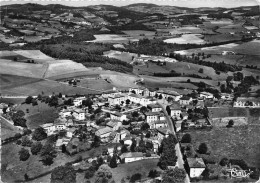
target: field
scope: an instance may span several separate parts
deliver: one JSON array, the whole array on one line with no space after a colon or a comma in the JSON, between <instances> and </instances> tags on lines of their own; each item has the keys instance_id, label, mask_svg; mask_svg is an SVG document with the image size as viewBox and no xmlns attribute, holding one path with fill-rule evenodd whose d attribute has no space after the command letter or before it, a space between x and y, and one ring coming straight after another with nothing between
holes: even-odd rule
<instances>
[{"instance_id":1,"label":"field","mask_svg":"<svg viewBox=\"0 0 260 183\"><path fill-rule=\"evenodd\" d=\"M232 117L249 117L248 114L248 110L245 108L232 108L234 107L229 108L225 108L221 107L222 108L208 108L209 112L209 117L213 118L217 118Z\"/></svg>"},{"instance_id":2,"label":"field","mask_svg":"<svg viewBox=\"0 0 260 183\"><path fill-rule=\"evenodd\" d=\"M130 30L128 31L121 31L123 32L129 36L134 38L135 39L139 39L137 40L145 38L152 39L155 37L155 32L153 31L137 30Z\"/></svg>"},{"instance_id":3,"label":"field","mask_svg":"<svg viewBox=\"0 0 260 183\"><path fill-rule=\"evenodd\" d=\"M5 120L2 118L0 118L1 132L1 138L2 140L7 138L12 137L17 133L20 133L21 131L20 129L10 124Z\"/></svg>"},{"instance_id":4,"label":"field","mask_svg":"<svg viewBox=\"0 0 260 183\"><path fill-rule=\"evenodd\" d=\"M26 123L27 125L30 129L34 129L38 127L43 124L47 123L51 123L56 119L58 118L58 109L57 109L53 107L49 107L48 104L42 103L39 101L38 100L38 105L34 106L33 106L30 104L24 104L20 105L15 109L20 110L22 110L26 114L25 117L27 121ZM27 109L29 109L29 113L26 112Z\"/></svg>"},{"instance_id":5,"label":"field","mask_svg":"<svg viewBox=\"0 0 260 183\"><path fill-rule=\"evenodd\" d=\"M89 78L84 79L80 80L80 82L76 85L83 87L85 87L97 90L109 90L113 89L113 85L107 81L103 80L105 79Z\"/></svg>"},{"instance_id":6,"label":"field","mask_svg":"<svg viewBox=\"0 0 260 183\"><path fill-rule=\"evenodd\" d=\"M242 36L238 35L224 34L216 34L214 35L205 35L204 37L204 41L208 42L209 43L217 43L236 40L241 40ZM232 32L232 30L229 30L225 29L225 31L227 31L228 33L228 31ZM223 31L222 28L220 31L224 32Z\"/></svg>"},{"instance_id":7,"label":"field","mask_svg":"<svg viewBox=\"0 0 260 183\"><path fill-rule=\"evenodd\" d=\"M134 39L133 37L123 35L111 34L103 34L99 35L94 35L96 39L92 41L86 41L89 42L94 42L111 43L128 43L129 41L133 42L134 41L138 41L138 39Z\"/></svg>"},{"instance_id":8,"label":"field","mask_svg":"<svg viewBox=\"0 0 260 183\"><path fill-rule=\"evenodd\" d=\"M9 104L9 103L16 104L22 104L20 103L24 102L25 98L0 98L0 103L4 103Z\"/></svg>"},{"instance_id":9,"label":"field","mask_svg":"<svg viewBox=\"0 0 260 183\"><path fill-rule=\"evenodd\" d=\"M26 77L14 75L2 74L0 76L1 90L4 90L9 89L15 87L23 86L29 84L35 83L41 81L42 81L42 79Z\"/></svg>"},{"instance_id":10,"label":"field","mask_svg":"<svg viewBox=\"0 0 260 183\"><path fill-rule=\"evenodd\" d=\"M108 56L110 58L115 58L125 62L130 63L132 62L132 57L137 57L138 55L134 53L124 52L117 51L113 50L109 50L111 51L104 52L104 56Z\"/></svg>"},{"instance_id":11,"label":"field","mask_svg":"<svg viewBox=\"0 0 260 183\"><path fill-rule=\"evenodd\" d=\"M136 173L140 173L142 176L142 178L146 178L148 175L149 171L153 169L160 170L158 166L157 167L158 159L151 159L149 160L140 160L142 161L133 162L125 164L119 164L118 167L112 169L113 179L114 177L115 182L120 182L122 178L126 178L128 176L132 177L131 176Z\"/></svg>"},{"instance_id":12,"label":"field","mask_svg":"<svg viewBox=\"0 0 260 183\"><path fill-rule=\"evenodd\" d=\"M62 94L73 95L77 94L81 94L98 93L99 91L88 89L90 88L78 87L74 87L70 86L67 84L59 83L55 81L47 80L43 80L45 81L42 81L25 85L16 87L13 87L9 89L1 90L2 94L24 95L29 95L36 96L42 92L47 95L51 95L53 92L57 94L58 93L62 92Z\"/></svg>"},{"instance_id":13,"label":"field","mask_svg":"<svg viewBox=\"0 0 260 183\"><path fill-rule=\"evenodd\" d=\"M259 150L260 144L260 135L259 137L260 125L253 125L235 127L229 128L223 127L225 128L214 128L210 131L195 131L189 132L192 138L192 142L195 148L199 148L198 147L200 143L205 142L208 146L210 150L212 159L214 159L218 162L224 157L236 159L242 159L247 162L249 166L254 166L260 168L260 154Z\"/></svg>"},{"instance_id":14,"label":"field","mask_svg":"<svg viewBox=\"0 0 260 183\"><path fill-rule=\"evenodd\" d=\"M202 39L200 38L201 34L185 34L183 35L179 38L172 38L164 40L164 42L169 43L184 44L205 44L206 42Z\"/></svg>"}]
</instances>

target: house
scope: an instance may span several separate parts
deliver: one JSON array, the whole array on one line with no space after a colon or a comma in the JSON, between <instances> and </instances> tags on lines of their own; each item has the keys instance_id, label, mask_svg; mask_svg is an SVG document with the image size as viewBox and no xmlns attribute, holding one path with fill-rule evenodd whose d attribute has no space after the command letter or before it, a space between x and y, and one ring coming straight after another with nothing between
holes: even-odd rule
<instances>
[{"instance_id":1,"label":"house","mask_svg":"<svg viewBox=\"0 0 260 183\"><path fill-rule=\"evenodd\" d=\"M129 94L133 94L144 95L144 92L146 88L142 87L138 88L129 88Z\"/></svg>"},{"instance_id":2,"label":"house","mask_svg":"<svg viewBox=\"0 0 260 183\"><path fill-rule=\"evenodd\" d=\"M143 158L143 153L141 152L129 152L127 153L123 153L120 157L121 159L125 161L125 163L126 163L142 160Z\"/></svg>"},{"instance_id":3,"label":"house","mask_svg":"<svg viewBox=\"0 0 260 183\"><path fill-rule=\"evenodd\" d=\"M85 111L81 109L76 109L73 111L73 115L75 119L81 121L81 120L85 120Z\"/></svg>"},{"instance_id":4,"label":"house","mask_svg":"<svg viewBox=\"0 0 260 183\"><path fill-rule=\"evenodd\" d=\"M181 95L177 92L169 90L159 90L157 93L157 94L162 96L162 98L167 100L171 98L174 100L172 101L179 101L179 99L183 96Z\"/></svg>"},{"instance_id":5,"label":"house","mask_svg":"<svg viewBox=\"0 0 260 183\"><path fill-rule=\"evenodd\" d=\"M115 132L115 133L114 137L113 142L117 143L126 138L127 135L130 135L130 132L127 130L122 130L119 132Z\"/></svg>"},{"instance_id":6,"label":"house","mask_svg":"<svg viewBox=\"0 0 260 183\"><path fill-rule=\"evenodd\" d=\"M102 96L103 98L114 97L117 95L121 95L121 92L112 90L113 91L108 91L102 94Z\"/></svg>"},{"instance_id":7,"label":"house","mask_svg":"<svg viewBox=\"0 0 260 183\"><path fill-rule=\"evenodd\" d=\"M10 110L10 109L7 104L3 103L1 103L0 106L0 114L3 114L5 109L6 109L6 112L9 112Z\"/></svg>"},{"instance_id":8,"label":"house","mask_svg":"<svg viewBox=\"0 0 260 183\"><path fill-rule=\"evenodd\" d=\"M150 128L153 129L163 128L167 127L167 123L166 120L156 120L158 121L154 121L150 124Z\"/></svg>"},{"instance_id":9,"label":"house","mask_svg":"<svg viewBox=\"0 0 260 183\"><path fill-rule=\"evenodd\" d=\"M174 102L169 106L170 116L173 118L179 118L181 114L182 113L180 104L176 102Z\"/></svg>"},{"instance_id":10,"label":"house","mask_svg":"<svg viewBox=\"0 0 260 183\"><path fill-rule=\"evenodd\" d=\"M122 122L118 121L111 121L109 122L105 125L111 128L115 131L119 129L119 127L123 126L122 125Z\"/></svg>"},{"instance_id":11,"label":"house","mask_svg":"<svg viewBox=\"0 0 260 183\"><path fill-rule=\"evenodd\" d=\"M189 167L190 172L189 174L191 178L193 178L201 176L202 172L204 171L206 167L204 162L202 158L187 158L187 162Z\"/></svg>"},{"instance_id":12,"label":"house","mask_svg":"<svg viewBox=\"0 0 260 183\"><path fill-rule=\"evenodd\" d=\"M58 139L56 142L56 147L60 148L62 145L67 145L69 143L70 139L71 138L61 138L63 139Z\"/></svg>"},{"instance_id":13,"label":"house","mask_svg":"<svg viewBox=\"0 0 260 183\"><path fill-rule=\"evenodd\" d=\"M102 128L96 131L95 134L95 135L99 137L103 140L107 140L110 134L113 130L113 129L109 127L106 127Z\"/></svg>"},{"instance_id":14,"label":"house","mask_svg":"<svg viewBox=\"0 0 260 183\"><path fill-rule=\"evenodd\" d=\"M206 92L200 92L200 95L198 95L202 98L207 99L213 99L214 97L212 93Z\"/></svg>"},{"instance_id":15,"label":"house","mask_svg":"<svg viewBox=\"0 0 260 183\"><path fill-rule=\"evenodd\" d=\"M139 103L140 104L142 97L142 96L132 93L128 95L128 99L132 102L135 103Z\"/></svg>"},{"instance_id":16,"label":"house","mask_svg":"<svg viewBox=\"0 0 260 183\"><path fill-rule=\"evenodd\" d=\"M56 131L60 131L66 129L66 128L65 124L61 123L57 123L56 125L55 123L55 129Z\"/></svg>"},{"instance_id":17,"label":"house","mask_svg":"<svg viewBox=\"0 0 260 183\"><path fill-rule=\"evenodd\" d=\"M82 101L86 99L86 97L77 97L79 98L75 98L73 101L74 106L77 106L75 107L82 105Z\"/></svg>"},{"instance_id":18,"label":"house","mask_svg":"<svg viewBox=\"0 0 260 183\"><path fill-rule=\"evenodd\" d=\"M123 139L124 143L124 145L131 146L132 144L132 139L129 135L128 137L126 137Z\"/></svg>"},{"instance_id":19,"label":"house","mask_svg":"<svg viewBox=\"0 0 260 183\"><path fill-rule=\"evenodd\" d=\"M123 101L124 103L127 98L125 95L120 95L122 94L118 95L119 94L113 96L109 96L108 98L108 101L109 105L113 105L111 106L116 105L121 105Z\"/></svg>"},{"instance_id":20,"label":"house","mask_svg":"<svg viewBox=\"0 0 260 183\"><path fill-rule=\"evenodd\" d=\"M65 118L73 115L71 114L73 113L72 110L65 109L63 110L59 113L59 115L60 117Z\"/></svg>"},{"instance_id":21,"label":"house","mask_svg":"<svg viewBox=\"0 0 260 183\"><path fill-rule=\"evenodd\" d=\"M249 97L250 98L242 97L238 97L236 101L234 102L233 107L241 107L256 108L260 108L260 100L259 98Z\"/></svg>"},{"instance_id":22,"label":"house","mask_svg":"<svg viewBox=\"0 0 260 183\"><path fill-rule=\"evenodd\" d=\"M219 94L221 95L221 99L229 101L232 101L234 97L232 94L224 93Z\"/></svg>"},{"instance_id":23,"label":"house","mask_svg":"<svg viewBox=\"0 0 260 183\"><path fill-rule=\"evenodd\" d=\"M56 130L56 128L54 124L52 123L47 123L39 126L42 127L44 129L48 136L54 134L54 133Z\"/></svg>"},{"instance_id":24,"label":"house","mask_svg":"<svg viewBox=\"0 0 260 183\"><path fill-rule=\"evenodd\" d=\"M149 124L154 121L161 120L159 119L163 120L165 117L163 112L148 112L145 114L146 118L146 122Z\"/></svg>"},{"instance_id":25,"label":"house","mask_svg":"<svg viewBox=\"0 0 260 183\"><path fill-rule=\"evenodd\" d=\"M119 112L113 112L115 113L110 113L110 116L111 120L120 121L127 120L126 114L123 114Z\"/></svg>"},{"instance_id":26,"label":"house","mask_svg":"<svg viewBox=\"0 0 260 183\"><path fill-rule=\"evenodd\" d=\"M188 105L192 102L192 98L187 96L182 96L184 97L181 97L179 101L180 105L184 106Z\"/></svg>"},{"instance_id":27,"label":"house","mask_svg":"<svg viewBox=\"0 0 260 183\"><path fill-rule=\"evenodd\" d=\"M167 138L170 132L171 131L167 128L158 128L156 129L158 133L157 132L157 137L158 141L161 141L165 138Z\"/></svg>"},{"instance_id":28,"label":"house","mask_svg":"<svg viewBox=\"0 0 260 183\"><path fill-rule=\"evenodd\" d=\"M176 132L179 132L181 129L182 124L183 120L179 120L175 121L175 126Z\"/></svg>"},{"instance_id":29,"label":"house","mask_svg":"<svg viewBox=\"0 0 260 183\"><path fill-rule=\"evenodd\" d=\"M188 118L188 113L186 112L182 112L182 114L181 112L182 120L187 120Z\"/></svg>"},{"instance_id":30,"label":"house","mask_svg":"<svg viewBox=\"0 0 260 183\"><path fill-rule=\"evenodd\" d=\"M162 110L161 106L157 103L155 104L149 104L148 103L147 108L153 112L155 112L162 111Z\"/></svg>"}]
</instances>

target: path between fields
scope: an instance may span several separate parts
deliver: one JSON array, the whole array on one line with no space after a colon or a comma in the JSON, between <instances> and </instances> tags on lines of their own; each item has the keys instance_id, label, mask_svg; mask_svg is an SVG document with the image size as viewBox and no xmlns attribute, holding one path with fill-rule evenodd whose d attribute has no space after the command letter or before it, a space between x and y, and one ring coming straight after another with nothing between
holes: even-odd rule
<instances>
[{"instance_id":1,"label":"path between fields","mask_svg":"<svg viewBox=\"0 0 260 183\"><path fill-rule=\"evenodd\" d=\"M162 108L166 118L166 120L168 124L168 126L172 134L176 137L176 134L174 128L173 123L171 119L166 110L167 103L162 103L158 101L158 103L161 107ZM180 148L180 144L178 143L175 145L176 155L178 157L177 161L177 165L178 167L184 169L185 171L184 167L184 163L182 154ZM185 183L190 183L190 180L188 175L186 171L185 172L186 174Z\"/></svg>"}]
</instances>

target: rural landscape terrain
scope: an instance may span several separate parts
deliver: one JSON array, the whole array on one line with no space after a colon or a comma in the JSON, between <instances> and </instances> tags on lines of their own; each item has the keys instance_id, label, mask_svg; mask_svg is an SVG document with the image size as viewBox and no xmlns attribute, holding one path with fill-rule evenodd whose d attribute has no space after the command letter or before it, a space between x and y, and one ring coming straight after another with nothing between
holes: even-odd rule
<instances>
[{"instance_id":1,"label":"rural landscape terrain","mask_svg":"<svg viewBox=\"0 0 260 183\"><path fill-rule=\"evenodd\" d=\"M131 4L124 6L105 5L69 6L58 4L43 5L32 3L21 4L2 5L0 11L0 109L1 135L1 181L9 183L16 182L41 183L183 183L195 182L220 183L253 182L260 181L260 20L260 5L251 6L221 7L200 7L196 8L142 3Z\"/></svg>"}]
</instances>

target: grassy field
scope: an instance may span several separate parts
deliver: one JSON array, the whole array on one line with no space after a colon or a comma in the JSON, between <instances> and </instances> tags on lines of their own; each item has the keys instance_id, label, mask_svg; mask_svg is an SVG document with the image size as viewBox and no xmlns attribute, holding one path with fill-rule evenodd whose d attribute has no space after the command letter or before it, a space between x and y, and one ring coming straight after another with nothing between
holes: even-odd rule
<instances>
[{"instance_id":1,"label":"grassy field","mask_svg":"<svg viewBox=\"0 0 260 183\"><path fill-rule=\"evenodd\" d=\"M1 132L1 138L2 140L7 138L12 137L17 133L19 133L22 131L20 130L16 127L10 124L4 120L5 119L0 118Z\"/></svg>"},{"instance_id":2,"label":"grassy field","mask_svg":"<svg viewBox=\"0 0 260 183\"><path fill-rule=\"evenodd\" d=\"M133 55L135 57L137 57L137 54L133 53L126 52L122 52L113 50L109 50L111 51L104 52L104 56L108 56L110 58L115 58L122 61L129 63L130 63L134 60L132 60Z\"/></svg>"},{"instance_id":3,"label":"grassy field","mask_svg":"<svg viewBox=\"0 0 260 183\"><path fill-rule=\"evenodd\" d=\"M8 89L4 89L0 92L3 94L23 95L37 95L43 92L44 92L45 95L50 95L54 92L55 93L60 93L70 95L79 94L83 94L98 93L99 91L89 89L80 87L73 87L66 84L59 83L55 81L47 80L43 80L45 81L35 82L37 83L28 84L23 86L15 87Z\"/></svg>"},{"instance_id":4,"label":"grassy field","mask_svg":"<svg viewBox=\"0 0 260 183\"><path fill-rule=\"evenodd\" d=\"M260 145L260 135L259 137L260 125L253 125L235 127L231 128L214 128L210 131L195 131L189 132L192 137L192 142L195 148L199 148L198 147L200 143L205 142L208 146L211 152L211 156L219 162L223 157L226 157L236 159L243 159L247 162L249 166L255 166L260 168L260 153L259 149Z\"/></svg>"},{"instance_id":5,"label":"grassy field","mask_svg":"<svg viewBox=\"0 0 260 183\"><path fill-rule=\"evenodd\" d=\"M79 86L86 87L93 89L100 90L109 90L113 89L113 85L112 84L108 82L103 79L98 79L94 78L96 79L84 79L80 80L80 82L78 84Z\"/></svg>"},{"instance_id":6,"label":"grassy field","mask_svg":"<svg viewBox=\"0 0 260 183\"><path fill-rule=\"evenodd\" d=\"M13 88L11 87L16 87L23 86L29 84L35 83L43 80L36 78L26 77L14 75L5 74L1 74L0 76L1 90L8 89Z\"/></svg>"},{"instance_id":7,"label":"grassy field","mask_svg":"<svg viewBox=\"0 0 260 183\"><path fill-rule=\"evenodd\" d=\"M128 31L121 31L123 32L129 36L134 38L135 39L139 39L137 40L145 38L152 39L155 37L155 32L153 31L137 30L130 30Z\"/></svg>"},{"instance_id":8,"label":"grassy field","mask_svg":"<svg viewBox=\"0 0 260 183\"><path fill-rule=\"evenodd\" d=\"M34 106L33 106L30 104L25 104L19 105L16 109L18 110L22 110L26 114L25 117L27 120L27 125L30 129L34 129L38 127L43 124L52 122L56 119L58 118L58 109L57 109L53 107L49 107L48 104L43 103L38 101L38 105ZM27 109L29 109L29 113L26 112Z\"/></svg>"},{"instance_id":9,"label":"grassy field","mask_svg":"<svg viewBox=\"0 0 260 183\"><path fill-rule=\"evenodd\" d=\"M217 43L224 42L228 41L241 40L242 36L238 35L224 34L217 34L215 35L205 35L204 37L204 41L208 42L209 43L214 43L212 42Z\"/></svg>"},{"instance_id":10,"label":"grassy field","mask_svg":"<svg viewBox=\"0 0 260 183\"><path fill-rule=\"evenodd\" d=\"M131 176L136 173L140 173L142 176L142 178L146 178L147 177L150 170L155 169L160 170L158 166L157 167L158 159L151 159L149 160L143 160L135 162L133 162L125 164L119 164L117 168L112 169L113 179L114 177L115 182L120 182L122 178L126 178L128 176L132 177Z\"/></svg>"},{"instance_id":11,"label":"grassy field","mask_svg":"<svg viewBox=\"0 0 260 183\"><path fill-rule=\"evenodd\" d=\"M209 117L213 118L217 118L232 117L249 117L248 109L244 108L237 108L229 107L231 108L226 108L220 107L222 108L208 108L209 112Z\"/></svg>"},{"instance_id":12,"label":"grassy field","mask_svg":"<svg viewBox=\"0 0 260 183\"><path fill-rule=\"evenodd\" d=\"M100 42L105 43L128 43L129 41L133 42L134 41L138 41L138 39L133 39L135 38L125 35L109 34L103 34L99 35L94 35L96 39L92 41L86 41L89 42L97 42L102 43Z\"/></svg>"},{"instance_id":13,"label":"grassy field","mask_svg":"<svg viewBox=\"0 0 260 183\"><path fill-rule=\"evenodd\" d=\"M4 103L9 104L9 103L16 104L22 104L20 103L24 102L25 98L0 98L0 103Z\"/></svg>"},{"instance_id":14,"label":"grassy field","mask_svg":"<svg viewBox=\"0 0 260 183\"><path fill-rule=\"evenodd\" d=\"M206 43L203 39L199 38L203 35L199 34L183 34L181 37L177 38L172 38L164 40L164 42L168 43L183 44L204 44Z\"/></svg>"}]
</instances>

